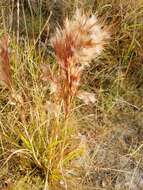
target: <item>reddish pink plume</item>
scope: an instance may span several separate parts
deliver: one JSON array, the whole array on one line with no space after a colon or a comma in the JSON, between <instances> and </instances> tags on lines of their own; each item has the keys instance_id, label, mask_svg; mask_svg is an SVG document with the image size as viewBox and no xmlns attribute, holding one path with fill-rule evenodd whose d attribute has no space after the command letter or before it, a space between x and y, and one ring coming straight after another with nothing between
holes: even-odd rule
<instances>
[{"instance_id":1,"label":"reddish pink plume","mask_svg":"<svg viewBox=\"0 0 143 190\"><path fill-rule=\"evenodd\" d=\"M0 80L4 82L5 85L9 88L11 88L12 81L11 79L11 75L10 62L9 58L8 45L9 45L8 40L8 35L6 34L2 37L1 41L0 54Z\"/></svg>"}]
</instances>

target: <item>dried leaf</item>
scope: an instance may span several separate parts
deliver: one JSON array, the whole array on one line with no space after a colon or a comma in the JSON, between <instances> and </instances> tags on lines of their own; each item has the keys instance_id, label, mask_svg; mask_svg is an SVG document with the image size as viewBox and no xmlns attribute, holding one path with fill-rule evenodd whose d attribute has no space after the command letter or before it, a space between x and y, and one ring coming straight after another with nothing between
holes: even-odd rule
<instances>
[{"instance_id":1,"label":"dried leaf","mask_svg":"<svg viewBox=\"0 0 143 190\"><path fill-rule=\"evenodd\" d=\"M45 64L43 64L39 67L41 67L42 75L41 74L41 79L45 82L49 82L50 86L50 93L52 94L57 92L58 90L58 85L55 78L54 77L51 69L49 65Z\"/></svg>"},{"instance_id":2,"label":"dried leaf","mask_svg":"<svg viewBox=\"0 0 143 190\"><path fill-rule=\"evenodd\" d=\"M50 80L51 80L52 76L52 72L49 66L50 65L45 64L41 64L40 67L42 74L41 75L41 79L46 82Z\"/></svg>"},{"instance_id":3,"label":"dried leaf","mask_svg":"<svg viewBox=\"0 0 143 190\"><path fill-rule=\"evenodd\" d=\"M77 97L82 100L85 104L93 103L94 104L96 100L95 95L94 93L91 93L84 91L80 92L78 92Z\"/></svg>"},{"instance_id":4,"label":"dried leaf","mask_svg":"<svg viewBox=\"0 0 143 190\"><path fill-rule=\"evenodd\" d=\"M0 56L0 80L9 88L11 87L12 83L11 75L10 64L9 58L8 45L8 35L5 34L2 39L1 42L1 46L0 51L1 49Z\"/></svg>"},{"instance_id":5,"label":"dried leaf","mask_svg":"<svg viewBox=\"0 0 143 190\"><path fill-rule=\"evenodd\" d=\"M60 106L52 102L48 101L46 103L45 109L46 107L46 109L49 113L53 113L56 117L57 116L59 115L60 107Z\"/></svg>"},{"instance_id":6,"label":"dried leaf","mask_svg":"<svg viewBox=\"0 0 143 190\"><path fill-rule=\"evenodd\" d=\"M24 101L22 95L18 94L14 91L13 90L12 96L11 94L12 100L9 102L13 105L17 105L15 104L18 103L22 106L24 106Z\"/></svg>"},{"instance_id":7,"label":"dried leaf","mask_svg":"<svg viewBox=\"0 0 143 190\"><path fill-rule=\"evenodd\" d=\"M50 81L50 94L56 93L58 90L58 86L56 82L52 81Z\"/></svg>"}]
</instances>

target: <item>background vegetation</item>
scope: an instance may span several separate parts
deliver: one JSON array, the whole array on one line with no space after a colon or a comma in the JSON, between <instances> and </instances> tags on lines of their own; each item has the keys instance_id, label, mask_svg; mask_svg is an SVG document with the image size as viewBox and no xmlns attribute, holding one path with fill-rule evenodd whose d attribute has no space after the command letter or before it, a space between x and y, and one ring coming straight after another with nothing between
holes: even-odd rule
<instances>
[{"instance_id":1,"label":"background vegetation","mask_svg":"<svg viewBox=\"0 0 143 190\"><path fill-rule=\"evenodd\" d=\"M143 50L142 46L143 40L143 0L137 0L61 0L57 1L39 0L4 0L0 2L0 35L1 39L5 33L9 33L10 39L9 50L12 78L14 90L8 90L1 84L0 89L0 185L0 189L21 190L35 189L54 190L66 189L70 190L101 190L143 190L143 184L143 86ZM98 60L92 61L91 67L84 71L82 79L83 89L93 92L96 96L96 101L94 105L84 105L76 99L75 107L70 118L65 123L62 112L58 120L54 120L53 114L48 113L47 102L51 97L49 94L49 87L45 78L47 71L41 66L44 64L50 64L55 71L56 69L56 62L54 52L50 44L50 39L54 34L56 26L62 26L64 19L67 15L70 19L78 6L86 12L97 14L101 23L109 27L111 37L108 46Z\"/></svg>"}]
</instances>

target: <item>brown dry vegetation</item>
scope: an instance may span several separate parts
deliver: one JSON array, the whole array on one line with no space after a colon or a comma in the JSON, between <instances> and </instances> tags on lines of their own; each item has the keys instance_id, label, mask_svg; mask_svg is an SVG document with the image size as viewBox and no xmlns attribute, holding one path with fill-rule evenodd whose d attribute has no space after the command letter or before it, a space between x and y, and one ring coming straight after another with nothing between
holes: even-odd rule
<instances>
[{"instance_id":1,"label":"brown dry vegetation","mask_svg":"<svg viewBox=\"0 0 143 190\"><path fill-rule=\"evenodd\" d=\"M38 190L42 189L47 190L94 190L143 190L143 96L143 49L142 45L143 41L143 0L65 0L50 1L48 0L22 0L8 1L4 0L0 2L0 36L2 40L4 32L10 35L9 53L12 77L12 89L8 90L1 84L0 89L0 186L0 190ZM72 112L71 117L65 124L62 113L59 121L54 121L53 117L45 111L46 101L50 99L49 90L49 86L43 78L48 74L47 70L41 68L41 64L49 64L55 72L57 68L54 52L49 40L54 33L57 25L63 27L63 20L67 15L70 19L78 6L79 7L90 14L97 14L101 23L108 28L111 37L105 50L98 60L93 60L90 64L91 66L84 71L82 78L82 89L96 94L96 102L92 105L84 105L78 100L74 103L75 107ZM47 150L46 143L50 145Z\"/></svg>"}]
</instances>

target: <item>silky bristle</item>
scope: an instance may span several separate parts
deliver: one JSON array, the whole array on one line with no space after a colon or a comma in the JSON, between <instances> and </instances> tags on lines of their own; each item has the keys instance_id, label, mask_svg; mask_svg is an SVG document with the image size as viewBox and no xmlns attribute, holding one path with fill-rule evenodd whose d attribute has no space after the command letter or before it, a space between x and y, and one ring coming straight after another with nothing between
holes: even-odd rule
<instances>
[{"instance_id":1,"label":"silky bristle","mask_svg":"<svg viewBox=\"0 0 143 190\"><path fill-rule=\"evenodd\" d=\"M92 15L89 17L83 14L82 14L80 10L77 10L75 15L72 20L66 19L64 23L64 28L61 30L58 29L55 36L52 40L52 44L55 50L55 53L57 58L60 63L64 67L68 66L70 64L69 59L71 60L71 57L75 62L86 65L87 64L93 59L97 57L101 53L104 48L104 45L109 37L109 35L105 30L101 28L100 24L98 24L97 19L95 15Z\"/></svg>"}]
</instances>

